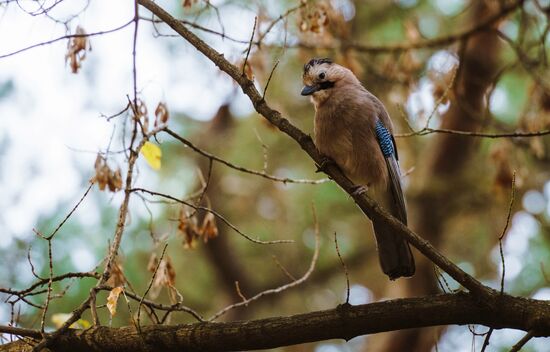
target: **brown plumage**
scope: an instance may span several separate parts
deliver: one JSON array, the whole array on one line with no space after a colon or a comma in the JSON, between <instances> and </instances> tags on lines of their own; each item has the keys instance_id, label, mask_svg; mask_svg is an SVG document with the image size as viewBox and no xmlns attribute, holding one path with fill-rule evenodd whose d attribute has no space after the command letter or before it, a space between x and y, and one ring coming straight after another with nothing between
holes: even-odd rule
<instances>
[{"instance_id":1,"label":"brown plumage","mask_svg":"<svg viewBox=\"0 0 550 352\"><path fill-rule=\"evenodd\" d=\"M335 161L349 179L361 186L384 208L406 225L407 217L404 199L401 187L399 166L397 162L397 150L392 136L393 126L388 113L382 103L372 94L365 89L351 71L326 59L312 59L304 67L303 81L305 85L301 95L310 95L315 108L314 131L314 139L319 152ZM414 260L407 242L394 232L382 221L373 223L381 267L391 280L401 277L413 276L415 269Z\"/></svg>"}]
</instances>

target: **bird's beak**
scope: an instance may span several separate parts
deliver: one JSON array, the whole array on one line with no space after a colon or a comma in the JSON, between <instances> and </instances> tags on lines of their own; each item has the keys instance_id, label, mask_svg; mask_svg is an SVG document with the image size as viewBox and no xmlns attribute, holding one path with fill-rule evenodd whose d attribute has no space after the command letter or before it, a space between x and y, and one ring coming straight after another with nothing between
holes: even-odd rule
<instances>
[{"instance_id":1,"label":"bird's beak","mask_svg":"<svg viewBox=\"0 0 550 352\"><path fill-rule=\"evenodd\" d=\"M301 92L302 97L303 96L307 96L310 95L319 90L319 86L318 85L306 86L308 85L304 86Z\"/></svg>"}]
</instances>

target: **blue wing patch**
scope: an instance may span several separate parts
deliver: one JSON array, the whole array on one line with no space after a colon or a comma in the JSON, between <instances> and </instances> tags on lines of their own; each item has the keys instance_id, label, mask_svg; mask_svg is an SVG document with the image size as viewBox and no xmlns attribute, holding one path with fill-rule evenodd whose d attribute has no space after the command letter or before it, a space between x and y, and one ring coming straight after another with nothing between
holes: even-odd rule
<instances>
[{"instance_id":1,"label":"blue wing patch","mask_svg":"<svg viewBox=\"0 0 550 352\"><path fill-rule=\"evenodd\" d=\"M395 155L395 149L392 136L389 131L388 131L380 120L378 120L375 127L375 130L380 147L382 152L385 157L389 157Z\"/></svg>"}]
</instances>

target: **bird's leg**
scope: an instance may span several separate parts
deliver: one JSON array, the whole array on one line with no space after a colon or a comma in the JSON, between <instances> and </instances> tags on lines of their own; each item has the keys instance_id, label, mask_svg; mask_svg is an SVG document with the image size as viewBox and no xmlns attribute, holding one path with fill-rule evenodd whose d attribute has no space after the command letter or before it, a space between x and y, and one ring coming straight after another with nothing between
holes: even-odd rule
<instances>
[{"instance_id":1,"label":"bird's leg","mask_svg":"<svg viewBox=\"0 0 550 352\"><path fill-rule=\"evenodd\" d=\"M316 173L323 172L325 172L328 165L338 166L334 160L326 156L322 155L320 164L317 164L317 168Z\"/></svg>"},{"instance_id":2,"label":"bird's leg","mask_svg":"<svg viewBox=\"0 0 550 352\"><path fill-rule=\"evenodd\" d=\"M353 196L360 196L363 194L367 193L368 189L368 185L357 185L353 187L351 194Z\"/></svg>"}]
</instances>

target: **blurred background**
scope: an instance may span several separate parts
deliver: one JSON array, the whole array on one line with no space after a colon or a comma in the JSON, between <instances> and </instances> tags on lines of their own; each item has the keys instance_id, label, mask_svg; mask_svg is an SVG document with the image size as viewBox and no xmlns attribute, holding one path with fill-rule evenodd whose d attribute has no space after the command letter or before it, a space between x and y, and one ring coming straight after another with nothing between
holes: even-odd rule
<instances>
[{"instance_id":1,"label":"blurred background","mask_svg":"<svg viewBox=\"0 0 550 352\"><path fill-rule=\"evenodd\" d=\"M205 1L157 1L174 15L215 33L195 28L194 32L236 64L242 65L256 19L254 39L246 70L262 92L272 72L265 100L301 129L312 134L313 106L300 94L302 65L313 57L329 57L353 70L365 86L385 103L394 121L409 211L410 227L437 247L464 270L499 290L502 267L498 241L505 228L515 172L515 198L503 242L506 293L550 300L550 137L510 138L479 138L426 132L437 128L494 133L547 130L550 126L549 0L529 0L518 6L512 1L429 0ZM349 197L330 181L316 184L276 182L213 163L209 178L209 161L164 133L155 141L162 151L162 167L154 169L140 156L134 185L180 198L194 194L210 179L202 204L213 208L245 233L266 240L293 239L293 244L262 245L249 242L217 219L214 224L219 236L206 241L185 237L180 214L191 211L151 196L134 194L118 261L127 287L142 294L151 282L151 258L168 245L164 257L171 264L170 279L186 304L207 317L241 299L235 287L235 280L245 298L289 282L291 277L301 277L309 268L315 245L314 206L320 231L320 254L315 270L305 283L224 314L219 320L252 319L330 309L346 300L346 278L334 247L334 233L338 235L339 249L349 271L351 304L356 304L456 290L458 285L415 252L419 270L413 279L389 282L380 270L370 223ZM75 32L78 26L88 34L118 28L134 18L132 1L5 1L0 2L0 259L0 287L22 289L36 281L29 260L40 277L49 276L47 244L32 232L51 233L81 198L95 174L96 156L102 155L111 169L126 169L125 149L130 135L129 114L123 111L133 93L132 66L133 25L89 38L74 63L68 38L8 56L4 55ZM167 26L151 21L151 14L141 7L137 47L137 90L152 122L157 104L164 102L170 114L169 127L199 147L237 165L285 178L319 180L324 177L297 144L259 116L238 86ZM54 273L99 270L113 235L123 194L94 188L53 240ZM487 327L453 326L357 337L349 342L328 341L278 349L282 351L480 351ZM88 294L96 279L84 278L54 283L54 293L65 295L51 302L47 320L49 330L55 327L55 314L71 312ZM16 315L20 326L35 328L40 325L40 311L26 303L9 304L7 295L0 295L0 324L7 325ZM508 350L524 333L499 329L492 336L489 351ZM106 308L99 308L101 322L115 326L131 325L131 314L122 300L112 321ZM158 283L149 298L171 304L170 289ZM497 29L487 34L456 36L485 22ZM533 339L524 351L544 351L548 339ZM169 323L194 322L190 315L172 313ZM421 41L432 44L408 50L406 45ZM31 302L43 303L45 294L30 297ZM100 292L97 304L105 304L107 292ZM201 224L205 215L199 212L194 218Z\"/></svg>"}]
</instances>

